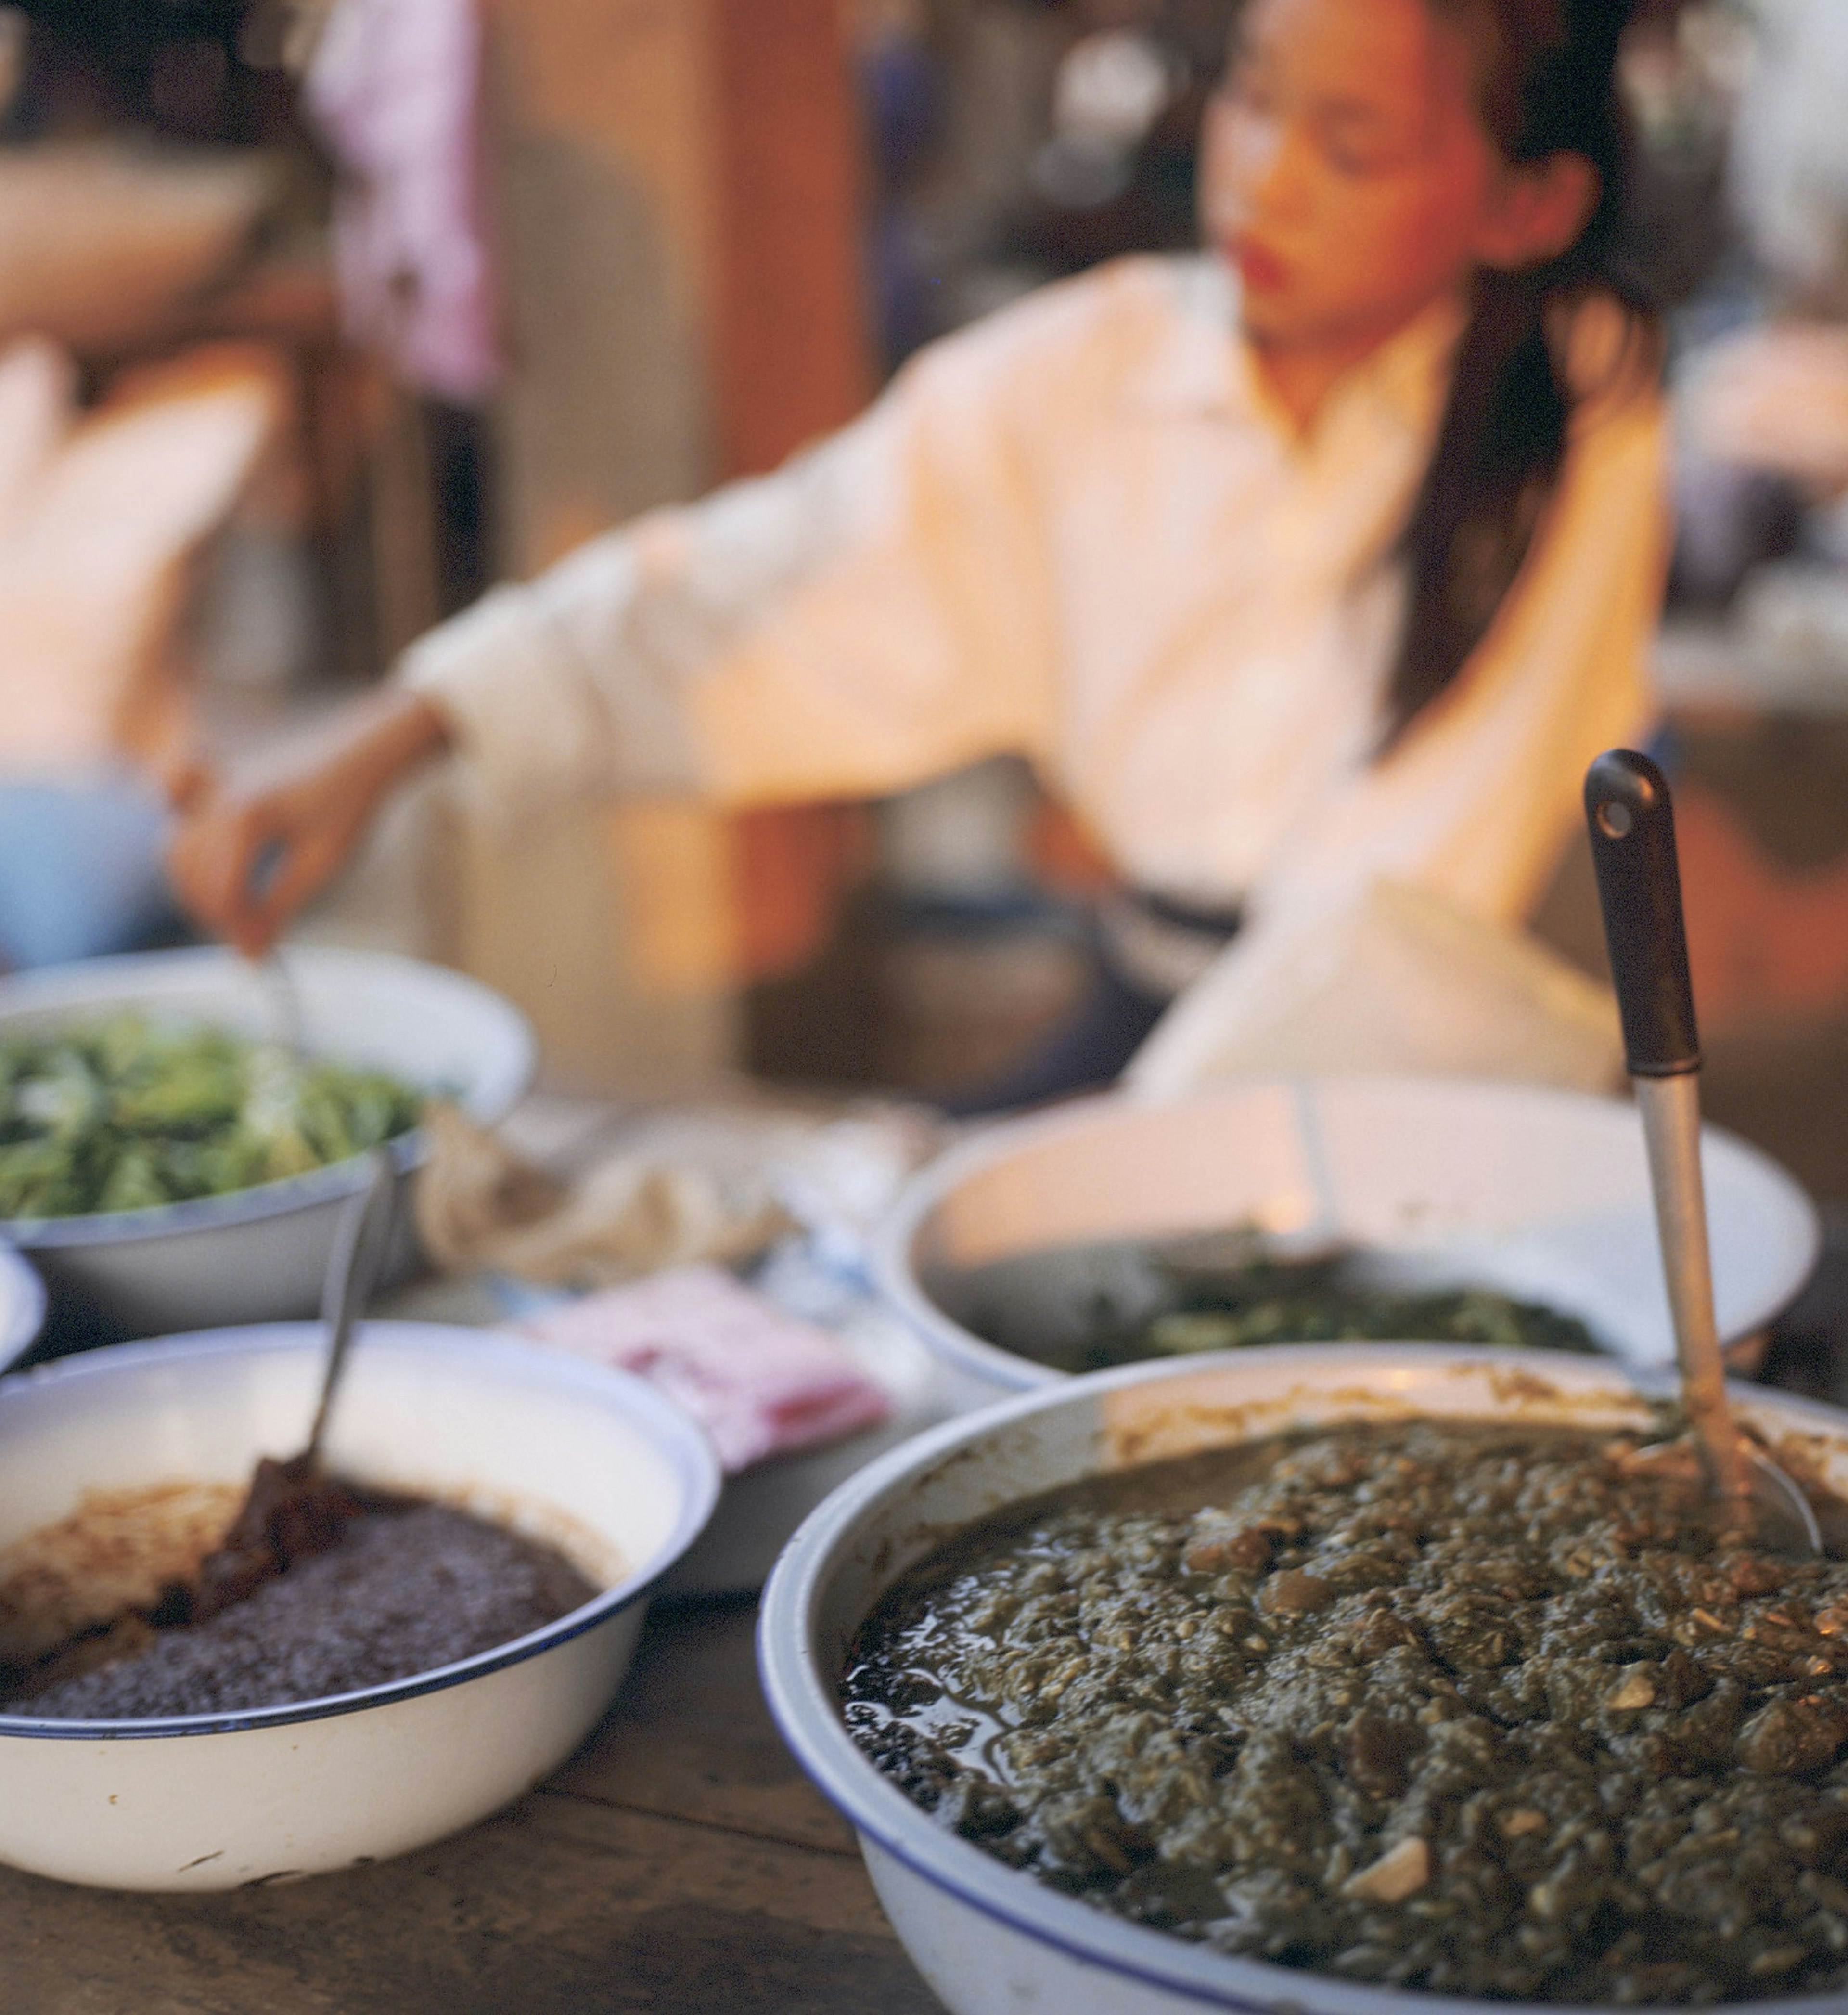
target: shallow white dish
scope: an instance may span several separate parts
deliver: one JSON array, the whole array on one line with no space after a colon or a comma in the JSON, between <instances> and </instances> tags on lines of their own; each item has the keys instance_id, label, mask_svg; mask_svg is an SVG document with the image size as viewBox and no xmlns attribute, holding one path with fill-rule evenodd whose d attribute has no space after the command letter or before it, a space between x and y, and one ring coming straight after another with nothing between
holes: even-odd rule
<instances>
[{"instance_id":1,"label":"shallow white dish","mask_svg":"<svg viewBox=\"0 0 1848 2015\"><path fill-rule=\"evenodd\" d=\"M1250 1223L1283 1234L1309 1227L1388 1254L1410 1281L1480 1284L1578 1316L1617 1356L1638 1367L1668 1363L1674 1351L1639 1121L1627 1101L1459 1078L1356 1077L1240 1083L1170 1104L1109 1095L983 1130L920 1172L877 1233L873 1263L881 1289L946 1361L969 1405L1028 1388L1062 1374L984 1340L971 1325L979 1308L1047 1334L1082 1330L1095 1295L1114 1286L1110 1253L1058 1270L1026 1256L1082 1241L1145 1240ZM1814 1264L1821 1237L1816 1210L1802 1189L1767 1157L1719 1129L1707 1128L1703 1140L1719 1327L1729 1345L1753 1335L1796 1293Z\"/></svg>"},{"instance_id":2,"label":"shallow white dish","mask_svg":"<svg viewBox=\"0 0 1848 2015\"><path fill-rule=\"evenodd\" d=\"M780 1549L802 1521L838 1484L878 1455L946 1417L952 1410L940 1362L913 1330L889 1311L870 1301L857 1306L845 1320L823 1319L867 1374L885 1388L891 1416L876 1427L805 1450L768 1460L725 1478L717 1507L697 1542L667 1577L662 1593L676 1597L716 1597L753 1593L760 1589ZM390 1297L382 1313L492 1329L555 1303L563 1298L505 1280L476 1276L441 1277L416 1283Z\"/></svg>"},{"instance_id":3,"label":"shallow white dish","mask_svg":"<svg viewBox=\"0 0 1848 2015\"><path fill-rule=\"evenodd\" d=\"M855 1828L880 1900L915 1965L953 2015L1194 2015L1203 2007L1313 2015L1492 2015L1513 2005L1352 1984L1304 1970L1236 1958L1105 1914L944 1831L857 1749L841 1720L835 1684L856 1626L895 1577L954 1530L1025 1496L1135 1464L1258 1438L1297 1424L1415 1413L1595 1424L1640 1417L1637 1392L1658 1382L1604 1360L1549 1353L1373 1344L1263 1349L1128 1367L1045 1388L935 1430L876 1463L834 1492L796 1534L766 1588L759 1627L760 1668L770 1709L799 1764ZM1757 1388L1740 1388L1735 1403L1773 1442L1796 1435L1833 1489L1848 1485L1848 1414ZM1848 1995L1753 2002L1754 2011L1843 2011Z\"/></svg>"},{"instance_id":4,"label":"shallow white dish","mask_svg":"<svg viewBox=\"0 0 1848 2015\"><path fill-rule=\"evenodd\" d=\"M717 1507L705 1532L667 1579L665 1593L706 1597L754 1592L762 1586L784 1545L809 1513L841 1483L884 1453L944 1418L950 1410L936 1359L908 1327L888 1316L881 1321L863 1321L836 1332L867 1374L885 1388L892 1410L881 1424L815 1448L765 1461L726 1479Z\"/></svg>"},{"instance_id":5,"label":"shallow white dish","mask_svg":"<svg viewBox=\"0 0 1848 2015\"><path fill-rule=\"evenodd\" d=\"M317 1308L339 1205L363 1180L364 1164L355 1161L239 1192L142 1211L4 1223L0 1231L30 1255L56 1295L117 1334L142 1334L306 1315ZM304 1038L310 1051L381 1068L421 1088L449 1093L473 1116L489 1123L504 1115L530 1084L536 1056L531 1028L514 1006L476 982L441 967L384 954L303 947L284 954L301 1003ZM257 1036L277 1034L275 1004L264 975L231 951L213 947L94 961L0 980L0 1038L99 1018L124 1009L209 1023ZM395 1150L403 1167L422 1157L422 1136L413 1132Z\"/></svg>"},{"instance_id":6,"label":"shallow white dish","mask_svg":"<svg viewBox=\"0 0 1848 2015\"><path fill-rule=\"evenodd\" d=\"M361 1480L459 1503L558 1544L605 1592L577 1611L511 1643L434 1672L350 1694L245 1712L153 1720L78 1722L0 1713L0 1861L66 1880L132 1889L218 1889L356 1865L404 1852L470 1824L520 1794L570 1754L602 1715L631 1658L648 1593L699 1535L717 1497L717 1468L703 1436L681 1413L638 1380L526 1344L426 1324L369 1324L357 1341L330 1433L329 1463ZM301 1444L321 1365L320 1326L289 1324L171 1338L88 1353L0 1381L0 1548L71 1513L85 1493L181 1479L241 1485L259 1453L286 1453Z\"/></svg>"}]
</instances>

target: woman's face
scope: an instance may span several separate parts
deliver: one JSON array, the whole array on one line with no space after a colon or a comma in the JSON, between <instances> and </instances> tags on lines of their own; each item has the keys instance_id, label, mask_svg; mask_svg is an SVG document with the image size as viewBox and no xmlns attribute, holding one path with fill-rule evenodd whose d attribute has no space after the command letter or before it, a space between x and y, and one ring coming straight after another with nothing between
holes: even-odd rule
<instances>
[{"instance_id":1,"label":"woman's face","mask_svg":"<svg viewBox=\"0 0 1848 2015\"><path fill-rule=\"evenodd\" d=\"M1458 288L1480 257L1496 216L1508 171L1477 119L1470 52L1461 34L1436 20L1425 0L1254 0L1233 50L1232 70L1207 113L1201 174L1201 214L1209 238L1242 275L1243 325L1258 343L1281 348L1382 341L1438 296Z\"/></svg>"}]
</instances>

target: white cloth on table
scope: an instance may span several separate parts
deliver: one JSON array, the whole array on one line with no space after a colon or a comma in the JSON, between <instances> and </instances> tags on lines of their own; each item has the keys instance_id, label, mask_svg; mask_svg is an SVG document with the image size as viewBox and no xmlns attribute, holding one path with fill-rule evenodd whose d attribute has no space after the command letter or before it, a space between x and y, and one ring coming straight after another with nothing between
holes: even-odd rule
<instances>
[{"instance_id":1,"label":"white cloth on table","mask_svg":"<svg viewBox=\"0 0 1848 2015\"><path fill-rule=\"evenodd\" d=\"M1613 994L1527 935L1462 912L1432 892L1383 879L1349 900L1303 919L1274 918L1225 950L1163 1016L1122 1074L1125 1089L1146 1099L1173 1099L1227 1078L1312 1076L1334 1068L1350 1072L1466 1075L1595 1092L1610 1090L1621 1074L1624 1055Z\"/></svg>"},{"instance_id":2,"label":"white cloth on table","mask_svg":"<svg viewBox=\"0 0 1848 2015\"><path fill-rule=\"evenodd\" d=\"M1462 678L1383 762L1373 759L1404 591L1394 548L1434 444L1459 325L1454 310L1434 308L1347 377L1302 439L1268 400L1237 325L1236 285L1216 259L1130 259L1045 290L921 354L863 418L783 469L594 541L529 586L503 587L412 648L404 674L446 710L476 787L508 810L576 792L695 792L727 807L888 792L994 752L1024 753L1134 882L1184 900L1266 908L1335 900L1386 875L1426 886L1466 911L1506 921L1530 907L1574 817L1584 764L1646 722L1645 652L1658 609L1665 545L1660 404L1649 391L1590 399L1578 411L1559 492L1523 577Z\"/></svg>"}]
</instances>

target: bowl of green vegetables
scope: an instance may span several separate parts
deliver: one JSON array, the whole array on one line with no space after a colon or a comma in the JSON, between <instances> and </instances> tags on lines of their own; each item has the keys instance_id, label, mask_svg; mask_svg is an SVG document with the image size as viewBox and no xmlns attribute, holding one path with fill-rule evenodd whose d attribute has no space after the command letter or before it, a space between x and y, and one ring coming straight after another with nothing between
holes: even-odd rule
<instances>
[{"instance_id":1,"label":"bowl of green vegetables","mask_svg":"<svg viewBox=\"0 0 1848 2015\"><path fill-rule=\"evenodd\" d=\"M462 974L387 954L303 947L282 954L293 1014L281 1013L276 978L216 947L89 961L0 980L0 1235L31 1256L50 1287L54 1306L97 1334L144 1334L303 1316L318 1305L329 1244L342 1203L362 1180L367 1152L384 1145L404 1169L422 1158L424 1104L444 1097L484 1122L502 1117L529 1084L536 1056L530 1028L511 1004Z\"/></svg>"}]
</instances>

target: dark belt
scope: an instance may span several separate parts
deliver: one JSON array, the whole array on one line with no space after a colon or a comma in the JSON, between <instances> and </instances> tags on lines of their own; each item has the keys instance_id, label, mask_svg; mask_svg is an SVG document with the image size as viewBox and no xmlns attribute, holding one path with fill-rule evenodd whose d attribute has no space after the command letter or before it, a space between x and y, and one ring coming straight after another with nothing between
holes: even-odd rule
<instances>
[{"instance_id":1,"label":"dark belt","mask_svg":"<svg viewBox=\"0 0 1848 2015\"><path fill-rule=\"evenodd\" d=\"M1151 891L1130 889L1122 892L1129 901L1146 914L1161 923L1228 943L1238 932L1243 921L1242 907L1236 903L1224 907L1207 907L1190 903Z\"/></svg>"}]
</instances>

